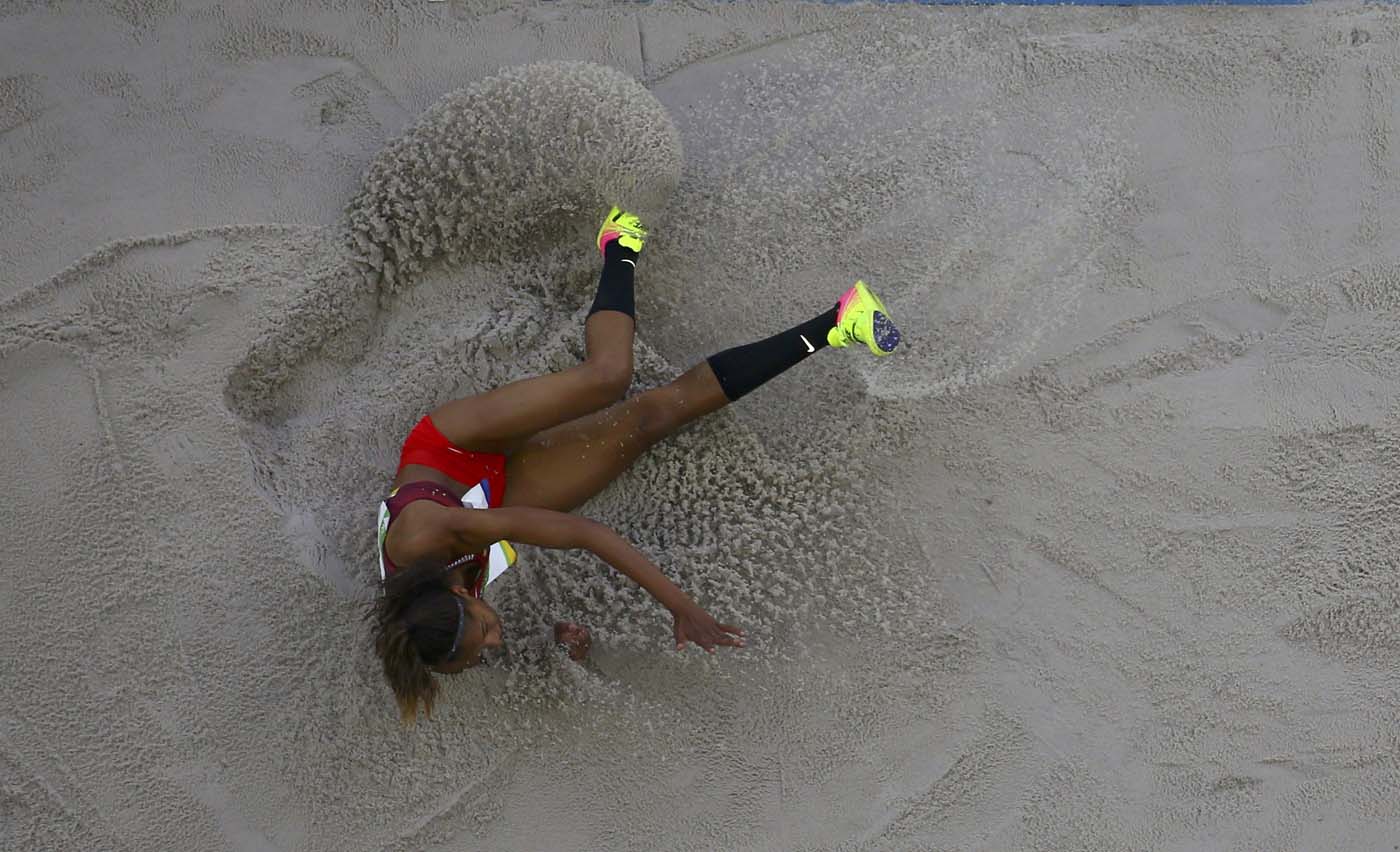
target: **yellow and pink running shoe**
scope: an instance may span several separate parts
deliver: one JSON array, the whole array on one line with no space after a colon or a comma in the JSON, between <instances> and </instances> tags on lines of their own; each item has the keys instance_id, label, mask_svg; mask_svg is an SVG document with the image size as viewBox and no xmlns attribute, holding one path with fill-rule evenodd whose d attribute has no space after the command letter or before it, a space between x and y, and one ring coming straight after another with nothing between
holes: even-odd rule
<instances>
[{"instance_id":1,"label":"yellow and pink running shoe","mask_svg":"<svg viewBox=\"0 0 1400 852\"><path fill-rule=\"evenodd\" d=\"M900 342L901 334L890 318L884 305L869 289L863 281L859 281L839 299L836 326L828 331L828 343L834 347L845 347L853 341L864 343L876 357L890 355Z\"/></svg>"},{"instance_id":2,"label":"yellow and pink running shoe","mask_svg":"<svg viewBox=\"0 0 1400 852\"><path fill-rule=\"evenodd\" d=\"M636 215L622 211L618 206L613 206L605 218L598 233L596 243L600 253L604 253L605 245L615 238L619 244L635 252L641 253L648 234L647 229Z\"/></svg>"}]
</instances>

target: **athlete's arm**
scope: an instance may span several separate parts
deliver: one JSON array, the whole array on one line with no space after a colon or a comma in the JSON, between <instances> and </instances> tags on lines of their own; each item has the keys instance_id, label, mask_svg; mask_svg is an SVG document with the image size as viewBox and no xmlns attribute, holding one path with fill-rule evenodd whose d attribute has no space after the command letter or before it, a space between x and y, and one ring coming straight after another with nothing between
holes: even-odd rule
<instances>
[{"instance_id":1,"label":"athlete's arm","mask_svg":"<svg viewBox=\"0 0 1400 852\"><path fill-rule=\"evenodd\" d=\"M614 531L603 524L572 514L531 507L512 507L485 510L467 509L454 512L454 530L468 549L476 542L505 540L554 549L586 549L636 582L664 606L673 611L693 602L638 550Z\"/></svg>"},{"instance_id":2,"label":"athlete's arm","mask_svg":"<svg viewBox=\"0 0 1400 852\"><path fill-rule=\"evenodd\" d=\"M675 634L679 648L689 640L711 651L715 645L743 646L742 631L729 625L720 624L676 586L644 555L619 534L605 525L573 514L531 507L510 507L484 510L468 509L454 512L454 531L468 548L476 543L503 539L552 549L586 549L643 588L672 613L675 619Z\"/></svg>"}]
</instances>

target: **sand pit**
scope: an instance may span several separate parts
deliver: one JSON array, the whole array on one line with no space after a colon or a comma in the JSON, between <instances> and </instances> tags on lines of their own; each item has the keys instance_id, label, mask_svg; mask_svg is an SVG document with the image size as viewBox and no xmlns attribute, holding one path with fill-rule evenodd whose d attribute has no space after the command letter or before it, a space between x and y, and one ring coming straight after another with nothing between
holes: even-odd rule
<instances>
[{"instance_id":1,"label":"sand pit","mask_svg":"<svg viewBox=\"0 0 1400 852\"><path fill-rule=\"evenodd\" d=\"M1344 4L1285 10L914 8L810 4L313 3L10 4L0 20L0 421L7 475L0 611L5 693L0 700L0 849L640 849L1390 849L1399 835L1395 653L1400 644L1400 348L1395 123L1400 12ZM591 208L614 194L647 211L656 231L638 275L637 389L665 381L707 354L811 316L857 276L876 284L907 334L903 351L883 361L825 352L650 455L582 512L619 528L708 609L749 629L750 648L710 659L669 652L666 613L589 556L524 548L520 569L490 588L512 651L504 664L447 681L433 722L402 729L360 620L375 577L372 518L407 428L440 401L576 362L597 269ZM563 617L594 628L593 660L580 667L549 643L548 623Z\"/></svg>"}]
</instances>

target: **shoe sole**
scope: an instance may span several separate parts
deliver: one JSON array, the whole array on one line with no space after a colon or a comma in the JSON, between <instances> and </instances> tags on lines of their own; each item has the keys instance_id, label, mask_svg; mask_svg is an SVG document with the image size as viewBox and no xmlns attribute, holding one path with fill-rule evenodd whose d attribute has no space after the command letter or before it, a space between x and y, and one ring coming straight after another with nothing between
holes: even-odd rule
<instances>
[{"instance_id":1,"label":"shoe sole","mask_svg":"<svg viewBox=\"0 0 1400 852\"><path fill-rule=\"evenodd\" d=\"M875 345L882 353L887 354L892 353L899 344L901 339L901 335L898 329L888 317L877 309L873 314L872 328Z\"/></svg>"}]
</instances>

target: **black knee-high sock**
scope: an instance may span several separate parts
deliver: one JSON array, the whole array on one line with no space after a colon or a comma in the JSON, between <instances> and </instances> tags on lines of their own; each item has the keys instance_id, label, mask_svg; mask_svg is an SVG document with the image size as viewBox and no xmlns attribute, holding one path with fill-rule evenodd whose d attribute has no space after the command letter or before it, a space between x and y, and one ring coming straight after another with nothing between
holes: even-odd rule
<instances>
[{"instance_id":1,"label":"black knee-high sock","mask_svg":"<svg viewBox=\"0 0 1400 852\"><path fill-rule=\"evenodd\" d=\"M707 358L727 398L734 401L828 345L827 332L837 324L837 305L804 323L760 341L728 349Z\"/></svg>"},{"instance_id":2,"label":"black knee-high sock","mask_svg":"<svg viewBox=\"0 0 1400 852\"><path fill-rule=\"evenodd\" d=\"M596 295L588 315L604 310L619 311L635 318L634 285L635 263L639 253L619 244L616 238L605 245L603 269L601 274Z\"/></svg>"}]
</instances>

